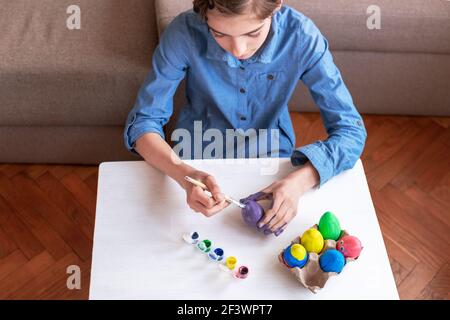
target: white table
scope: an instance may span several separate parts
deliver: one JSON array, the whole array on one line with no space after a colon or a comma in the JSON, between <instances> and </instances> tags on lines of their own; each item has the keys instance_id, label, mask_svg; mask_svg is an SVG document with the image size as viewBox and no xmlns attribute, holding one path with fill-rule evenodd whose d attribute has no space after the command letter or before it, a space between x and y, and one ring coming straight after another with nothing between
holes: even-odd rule
<instances>
[{"instance_id":1,"label":"white table","mask_svg":"<svg viewBox=\"0 0 450 320\"><path fill-rule=\"evenodd\" d=\"M102 163L100 167L90 289L90 299L398 299L398 294L361 162L357 162L354 168L332 179L321 188L309 192L300 199L299 213L286 230L278 237L266 236L246 226L241 217L240 209L236 206L230 206L212 218L207 218L190 210L185 201L185 193L176 183L145 163L141 162L116 162ZM300 285L289 271L278 262L277 255L295 237L317 222L322 214L329 210L337 215L343 228L360 238L364 246L363 252L357 261L347 264L340 275L330 278L324 289L315 294ZM288 159L241 159L237 160L195 160L187 162L199 169L213 174L224 192L237 199L242 198L261 189L295 169ZM236 256L239 264L247 265L250 271L247 279L239 280L220 270L216 262L210 261L205 254L182 240L182 233L196 230L202 239L207 238L224 249L226 255ZM275 174L267 174L273 169L278 169Z\"/></svg>"}]
</instances>

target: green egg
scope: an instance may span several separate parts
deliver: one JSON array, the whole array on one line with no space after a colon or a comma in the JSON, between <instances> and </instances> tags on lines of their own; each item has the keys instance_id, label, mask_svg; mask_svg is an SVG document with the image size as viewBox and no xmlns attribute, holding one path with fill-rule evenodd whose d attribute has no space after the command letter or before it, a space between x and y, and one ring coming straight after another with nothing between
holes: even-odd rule
<instances>
[{"instance_id":1,"label":"green egg","mask_svg":"<svg viewBox=\"0 0 450 320\"><path fill-rule=\"evenodd\" d=\"M341 233L341 229L339 221L335 215L331 212L327 211L329 212L324 213L320 219L318 228L324 239L325 240L337 240L339 237Z\"/></svg>"}]
</instances>

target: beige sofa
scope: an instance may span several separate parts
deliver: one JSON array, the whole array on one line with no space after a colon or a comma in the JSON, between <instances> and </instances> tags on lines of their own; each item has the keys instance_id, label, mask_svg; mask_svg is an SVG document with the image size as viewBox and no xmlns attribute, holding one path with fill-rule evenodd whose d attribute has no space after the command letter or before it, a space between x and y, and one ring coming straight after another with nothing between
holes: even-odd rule
<instances>
[{"instance_id":1,"label":"beige sofa","mask_svg":"<svg viewBox=\"0 0 450 320\"><path fill-rule=\"evenodd\" d=\"M180 12L191 8L192 0L161 1L141 0L77 0L81 13L81 30L69 30L66 26L67 8L74 3L70 0L0 0L0 162L69 163L91 164L107 161L140 159L125 150L122 134L127 114L132 107L138 90L150 68L152 52L157 44L158 33ZM435 115L450 115L450 2L442 0L298 0L285 2L313 19L328 39L336 62L361 113ZM305 89L300 84L290 104L291 110L310 111L317 110ZM367 9L371 5L378 5L381 10L381 30L370 30L366 27ZM182 99L177 99L177 106L182 105Z\"/></svg>"}]
</instances>

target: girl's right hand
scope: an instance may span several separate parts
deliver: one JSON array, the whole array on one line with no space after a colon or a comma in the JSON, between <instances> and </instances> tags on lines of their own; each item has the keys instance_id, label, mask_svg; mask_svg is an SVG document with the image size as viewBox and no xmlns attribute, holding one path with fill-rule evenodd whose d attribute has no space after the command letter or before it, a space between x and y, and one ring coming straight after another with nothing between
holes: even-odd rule
<instances>
[{"instance_id":1,"label":"girl's right hand","mask_svg":"<svg viewBox=\"0 0 450 320\"><path fill-rule=\"evenodd\" d=\"M215 214L226 208L229 204L225 199L224 195L217 184L215 178L211 175L207 173L200 171L196 170L189 174L190 177L196 180L203 182L211 193L213 198L207 196L202 188L198 186L192 184L186 181L185 188L187 197L186 201L190 208L196 212L200 212L207 217L210 217Z\"/></svg>"}]
</instances>

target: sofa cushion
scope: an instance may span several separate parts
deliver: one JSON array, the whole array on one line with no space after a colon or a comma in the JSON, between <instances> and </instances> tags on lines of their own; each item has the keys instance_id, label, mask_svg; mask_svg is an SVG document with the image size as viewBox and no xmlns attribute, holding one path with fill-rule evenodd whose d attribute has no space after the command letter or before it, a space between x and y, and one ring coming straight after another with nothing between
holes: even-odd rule
<instances>
[{"instance_id":1,"label":"sofa cushion","mask_svg":"<svg viewBox=\"0 0 450 320\"><path fill-rule=\"evenodd\" d=\"M146 0L79 0L75 2L70 0L0 0L0 82L1 110L0 125L18 126L31 125L123 125L127 115L134 103L138 90L150 68L152 54L157 42L154 2ZM75 3L81 8L81 30L69 30L66 26L66 21L69 15L66 8Z\"/></svg>"},{"instance_id":2,"label":"sofa cushion","mask_svg":"<svg viewBox=\"0 0 450 320\"><path fill-rule=\"evenodd\" d=\"M333 0L284 0L286 4L296 9L312 19L329 41L331 49L338 50L396 52L443 53L450 53L450 2L441 0ZM156 12L159 32L163 31L173 18L181 12L192 8L192 0L156 0ZM367 26L367 21L371 14L366 11L372 5L377 5L381 11L381 30L370 30Z\"/></svg>"}]
</instances>

